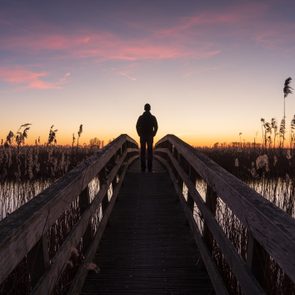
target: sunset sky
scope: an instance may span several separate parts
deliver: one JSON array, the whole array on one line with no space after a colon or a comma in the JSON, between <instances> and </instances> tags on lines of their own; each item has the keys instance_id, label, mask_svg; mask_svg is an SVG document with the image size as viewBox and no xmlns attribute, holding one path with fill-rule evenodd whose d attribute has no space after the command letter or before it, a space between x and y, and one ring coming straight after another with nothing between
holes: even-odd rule
<instances>
[{"instance_id":1,"label":"sunset sky","mask_svg":"<svg viewBox=\"0 0 295 295\"><path fill-rule=\"evenodd\" d=\"M295 2L291 0L247 1L232 1L160 0L156 1L130 0L119 1L67 0L50 1L30 0L0 0L0 98L1 102L0 139L5 138L9 130L16 131L21 124L32 123L28 142L32 142L40 135L42 143L47 141L48 132L52 123L58 130L57 137L58 143L71 143L72 132L77 133L80 123L85 127L80 141L88 143L90 138L97 137L106 141L122 133L126 133L138 140L135 129L136 120L141 113L146 102L150 103L159 123L158 139L168 133L172 133L195 145L211 145L216 142L239 141L239 133L242 132L242 139L248 141L261 141L260 117L270 121L273 116L279 121L283 118L283 81L290 76L295 79ZM286 99L287 127L295 113L295 95L291 94ZM290 84L295 87L295 80Z\"/></svg>"}]
</instances>

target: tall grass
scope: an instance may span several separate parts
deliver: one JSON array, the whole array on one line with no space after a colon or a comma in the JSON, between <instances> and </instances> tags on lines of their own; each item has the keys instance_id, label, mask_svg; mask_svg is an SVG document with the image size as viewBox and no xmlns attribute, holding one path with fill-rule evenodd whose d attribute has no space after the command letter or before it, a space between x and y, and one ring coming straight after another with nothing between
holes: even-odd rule
<instances>
[{"instance_id":1,"label":"tall grass","mask_svg":"<svg viewBox=\"0 0 295 295\"><path fill-rule=\"evenodd\" d=\"M204 153L214 160L231 173L247 183L249 186L294 218L295 216L295 156L292 149L256 148L230 148L205 148L199 149ZM226 235L242 258L246 261L247 257L247 230L224 202L218 197L216 213L216 219ZM295 294L295 285L281 269L271 256L266 262L265 269L265 278L264 287L267 293L275 295L280 294ZM217 243L214 243L213 256L222 274L231 294L242 294L238 282L227 264ZM204 184L199 180L196 187L204 198L206 193Z\"/></svg>"},{"instance_id":2,"label":"tall grass","mask_svg":"<svg viewBox=\"0 0 295 295\"><path fill-rule=\"evenodd\" d=\"M0 176L0 220L1 220L34 197L86 158L98 151L102 142L95 141L92 146L82 147L78 146L66 147L57 145L56 136L57 130L51 125L47 144L41 145L39 139L34 146L27 146L23 143L17 144L16 137L12 131L8 138L0 147L0 163L1 167ZM78 199L78 197L52 226L47 232L49 257L51 259L58 250L60 246L81 215ZM0 286L0 294L29 294L32 290L32 285L30 275L28 257L24 258L15 269ZM81 243L74 248L71 258L68 262L63 271L58 283L55 287L53 294L64 294L68 287L83 259L83 254L81 251ZM94 216L91 224L92 234L94 234L102 217L101 208L99 208ZM100 188L98 179L91 182L89 189L93 197ZM80 139L82 132L82 124L79 129L78 136Z\"/></svg>"},{"instance_id":3,"label":"tall grass","mask_svg":"<svg viewBox=\"0 0 295 295\"><path fill-rule=\"evenodd\" d=\"M13 147L11 146L7 148L0 147L0 164L1 168L0 177L0 217L4 218L7 214L12 212L39 193L82 161L98 150L88 147L83 148L77 147L73 148L69 147L55 146L29 146Z\"/></svg>"}]
</instances>

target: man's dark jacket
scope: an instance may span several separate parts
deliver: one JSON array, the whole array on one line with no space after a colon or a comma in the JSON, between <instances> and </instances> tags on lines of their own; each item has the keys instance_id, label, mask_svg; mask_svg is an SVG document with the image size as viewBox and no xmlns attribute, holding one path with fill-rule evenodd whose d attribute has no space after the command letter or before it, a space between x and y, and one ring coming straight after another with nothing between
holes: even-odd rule
<instances>
[{"instance_id":1,"label":"man's dark jacket","mask_svg":"<svg viewBox=\"0 0 295 295\"><path fill-rule=\"evenodd\" d=\"M152 115L149 111L145 111L138 119L136 126L137 131L138 135L142 138L150 138L155 136L157 132L158 128L156 117Z\"/></svg>"}]
</instances>

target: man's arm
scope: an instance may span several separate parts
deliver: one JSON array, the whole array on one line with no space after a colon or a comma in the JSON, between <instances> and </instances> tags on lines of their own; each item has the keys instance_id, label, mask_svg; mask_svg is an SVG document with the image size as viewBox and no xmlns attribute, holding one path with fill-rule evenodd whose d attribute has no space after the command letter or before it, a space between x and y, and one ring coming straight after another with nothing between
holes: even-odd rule
<instances>
[{"instance_id":1,"label":"man's arm","mask_svg":"<svg viewBox=\"0 0 295 295\"><path fill-rule=\"evenodd\" d=\"M140 116L137 121L136 125L136 129L139 136L141 136L141 116Z\"/></svg>"},{"instance_id":2,"label":"man's arm","mask_svg":"<svg viewBox=\"0 0 295 295\"><path fill-rule=\"evenodd\" d=\"M153 136L155 136L157 132L158 128L158 125L156 117L155 116L153 117L154 119L153 134Z\"/></svg>"}]
</instances>

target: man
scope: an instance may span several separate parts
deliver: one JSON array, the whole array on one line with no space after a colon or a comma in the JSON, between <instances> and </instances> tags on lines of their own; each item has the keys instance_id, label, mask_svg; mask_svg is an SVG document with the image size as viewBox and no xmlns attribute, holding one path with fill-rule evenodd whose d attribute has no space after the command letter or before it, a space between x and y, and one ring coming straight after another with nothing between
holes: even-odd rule
<instances>
[{"instance_id":1,"label":"man","mask_svg":"<svg viewBox=\"0 0 295 295\"><path fill-rule=\"evenodd\" d=\"M146 147L147 149L147 161L148 171L150 172L152 171L153 149L153 138L156 134L158 129L157 118L150 113L151 108L150 104L146 103L144 107L145 112L138 118L136 126L137 132L140 138L141 154L141 170L144 172L146 169Z\"/></svg>"}]
</instances>

